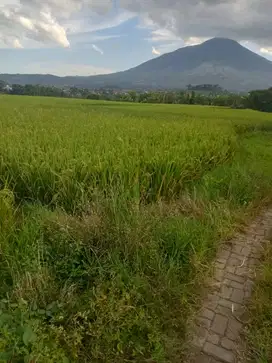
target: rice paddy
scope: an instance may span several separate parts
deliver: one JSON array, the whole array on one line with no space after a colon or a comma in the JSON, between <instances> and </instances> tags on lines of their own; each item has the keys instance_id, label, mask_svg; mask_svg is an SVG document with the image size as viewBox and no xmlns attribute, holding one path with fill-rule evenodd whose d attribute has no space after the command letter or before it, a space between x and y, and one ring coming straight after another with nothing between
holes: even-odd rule
<instances>
[{"instance_id":1,"label":"rice paddy","mask_svg":"<svg viewBox=\"0 0 272 363\"><path fill-rule=\"evenodd\" d=\"M272 115L252 111L198 106L131 104L52 98L0 96L0 260L0 362L107 362L181 362L184 352L184 344L188 322L198 302L199 289L220 241L231 235L238 225L255 213L256 208L271 201L272 169Z\"/></svg>"}]
</instances>

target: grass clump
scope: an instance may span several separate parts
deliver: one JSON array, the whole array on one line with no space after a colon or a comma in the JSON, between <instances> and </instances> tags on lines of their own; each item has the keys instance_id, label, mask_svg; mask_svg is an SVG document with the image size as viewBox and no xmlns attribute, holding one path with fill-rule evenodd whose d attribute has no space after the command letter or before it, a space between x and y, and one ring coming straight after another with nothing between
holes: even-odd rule
<instances>
[{"instance_id":1,"label":"grass clump","mask_svg":"<svg viewBox=\"0 0 272 363\"><path fill-rule=\"evenodd\" d=\"M214 243L223 231L219 232L213 225L218 213L207 215L201 220L175 215L167 217L158 213L149 214L145 211L127 211L127 216L112 223L112 211L107 211L108 206L94 217L90 216L72 217L60 211L49 212L48 209L33 207L25 211L19 228L13 233L3 251L4 264L0 268L1 276L5 265L6 273L10 275L5 289L2 293L2 316L0 313L0 331L3 337L2 344L4 352L15 361L22 359L44 362L65 359L74 362L88 362L91 356L92 362L142 362L146 361L163 362L174 362L179 360L182 353L181 341L185 337L187 316L195 301L194 291L196 278L203 268L207 255L212 253ZM29 341L25 341L25 333L30 335ZM225 224L225 232L229 230Z\"/></svg>"}]
</instances>

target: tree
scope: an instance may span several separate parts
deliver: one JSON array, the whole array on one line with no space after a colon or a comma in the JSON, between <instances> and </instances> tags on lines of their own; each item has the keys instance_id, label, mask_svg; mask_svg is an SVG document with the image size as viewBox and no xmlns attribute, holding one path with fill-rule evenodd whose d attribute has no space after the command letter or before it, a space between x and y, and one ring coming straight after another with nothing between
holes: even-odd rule
<instances>
[{"instance_id":1,"label":"tree","mask_svg":"<svg viewBox=\"0 0 272 363\"><path fill-rule=\"evenodd\" d=\"M100 98L99 94L95 93L90 93L87 97L87 99L95 100L99 100Z\"/></svg>"},{"instance_id":2,"label":"tree","mask_svg":"<svg viewBox=\"0 0 272 363\"><path fill-rule=\"evenodd\" d=\"M4 81L0 80L0 92L4 92L6 85L6 83Z\"/></svg>"},{"instance_id":3,"label":"tree","mask_svg":"<svg viewBox=\"0 0 272 363\"><path fill-rule=\"evenodd\" d=\"M136 91L129 91L128 93L130 97L130 99L132 102L136 102L137 100L137 95Z\"/></svg>"},{"instance_id":4,"label":"tree","mask_svg":"<svg viewBox=\"0 0 272 363\"><path fill-rule=\"evenodd\" d=\"M25 94L25 90L24 86L18 84L14 84L13 83L12 88L11 94L16 95L23 95Z\"/></svg>"},{"instance_id":5,"label":"tree","mask_svg":"<svg viewBox=\"0 0 272 363\"><path fill-rule=\"evenodd\" d=\"M272 90L271 88L267 90L261 90L251 91L247 99L247 106L252 109L261 111L266 112L272 112Z\"/></svg>"}]
</instances>

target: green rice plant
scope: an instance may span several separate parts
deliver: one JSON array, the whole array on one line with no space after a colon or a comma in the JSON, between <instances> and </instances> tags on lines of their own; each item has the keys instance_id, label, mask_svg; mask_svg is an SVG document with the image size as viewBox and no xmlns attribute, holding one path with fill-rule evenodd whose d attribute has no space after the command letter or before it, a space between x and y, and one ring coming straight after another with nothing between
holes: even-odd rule
<instances>
[{"instance_id":1,"label":"green rice plant","mask_svg":"<svg viewBox=\"0 0 272 363\"><path fill-rule=\"evenodd\" d=\"M11 232L12 229L15 221L14 218L14 197L13 193L9 190L5 188L5 189L0 190L0 235L5 235Z\"/></svg>"},{"instance_id":2,"label":"green rice plant","mask_svg":"<svg viewBox=\"0 0 272 363\"><path fill-rule=\"evenodd\" d=\"M221 125L215 120L191 118L187 115L165 119L134 115L127 116L118 110L108 113L103 109L83 103L75 110L73 102L70 109L63 108L63 101L59 100L55 107L48 108L44 105L26 109L20 106L10 115L10 109L6 109L0 117L0 121L3 131L0 137L0 177L4 180L8 178L18 200L38 200L44 204L58 205L72 211L82 207L98 189L108 195L113 191L129 199L137 199L142 202L150 202L165 198L170 198L182 191L188 181L199 179L208 170L233 158L237 145L236 137L230 125ZM70 102L66 101L68 107Z\"/></svg>"}]
</instances>

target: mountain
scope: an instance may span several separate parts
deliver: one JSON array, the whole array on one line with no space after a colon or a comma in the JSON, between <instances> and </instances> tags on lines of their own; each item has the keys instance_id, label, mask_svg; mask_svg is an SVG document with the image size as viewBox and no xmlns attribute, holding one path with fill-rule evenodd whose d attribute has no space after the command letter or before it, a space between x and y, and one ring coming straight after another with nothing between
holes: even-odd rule
<instances>
[{"instance_id":1,"label":"mountain","mask_svg":"<svg viewBox=\"0 0 272 363\"><path fill-rule=\"evenodd\" d=\"M260 69L264 71L271 71L272 62L262 57L242 46L234 40L222 38L214 38L199 45L185 47L159 57L150 61L144 63L133 69L140 71L151 72L154 68L158 71L162 71L166 69L170 69L177 72L191 71L204 64L217 65L217 66L228 67L238 70L256 71Z\"/></svg>"},{"instance_id":2,"label":"mountain","mask_svg":"<svg viewBox=\"0 0 272 363\"><path fill-rule=\"evenodd\" d=\"M60 77L49 75L25 75L19 74L15 75L5 74L0 74L0 79L9 83L50 85L61 86L71 86L91 88L97 88L101 87L108 88L142 89L159 88L184 88L188 84L217 84L226 89L236 91L247 91L252 89L272 87L272 62L260 56L244 47L234 40L222 38L214 38L199 45L185 47L148 61L138 66L125 71L111 74L85 77Z\"/></svg>"}]
</instances>

